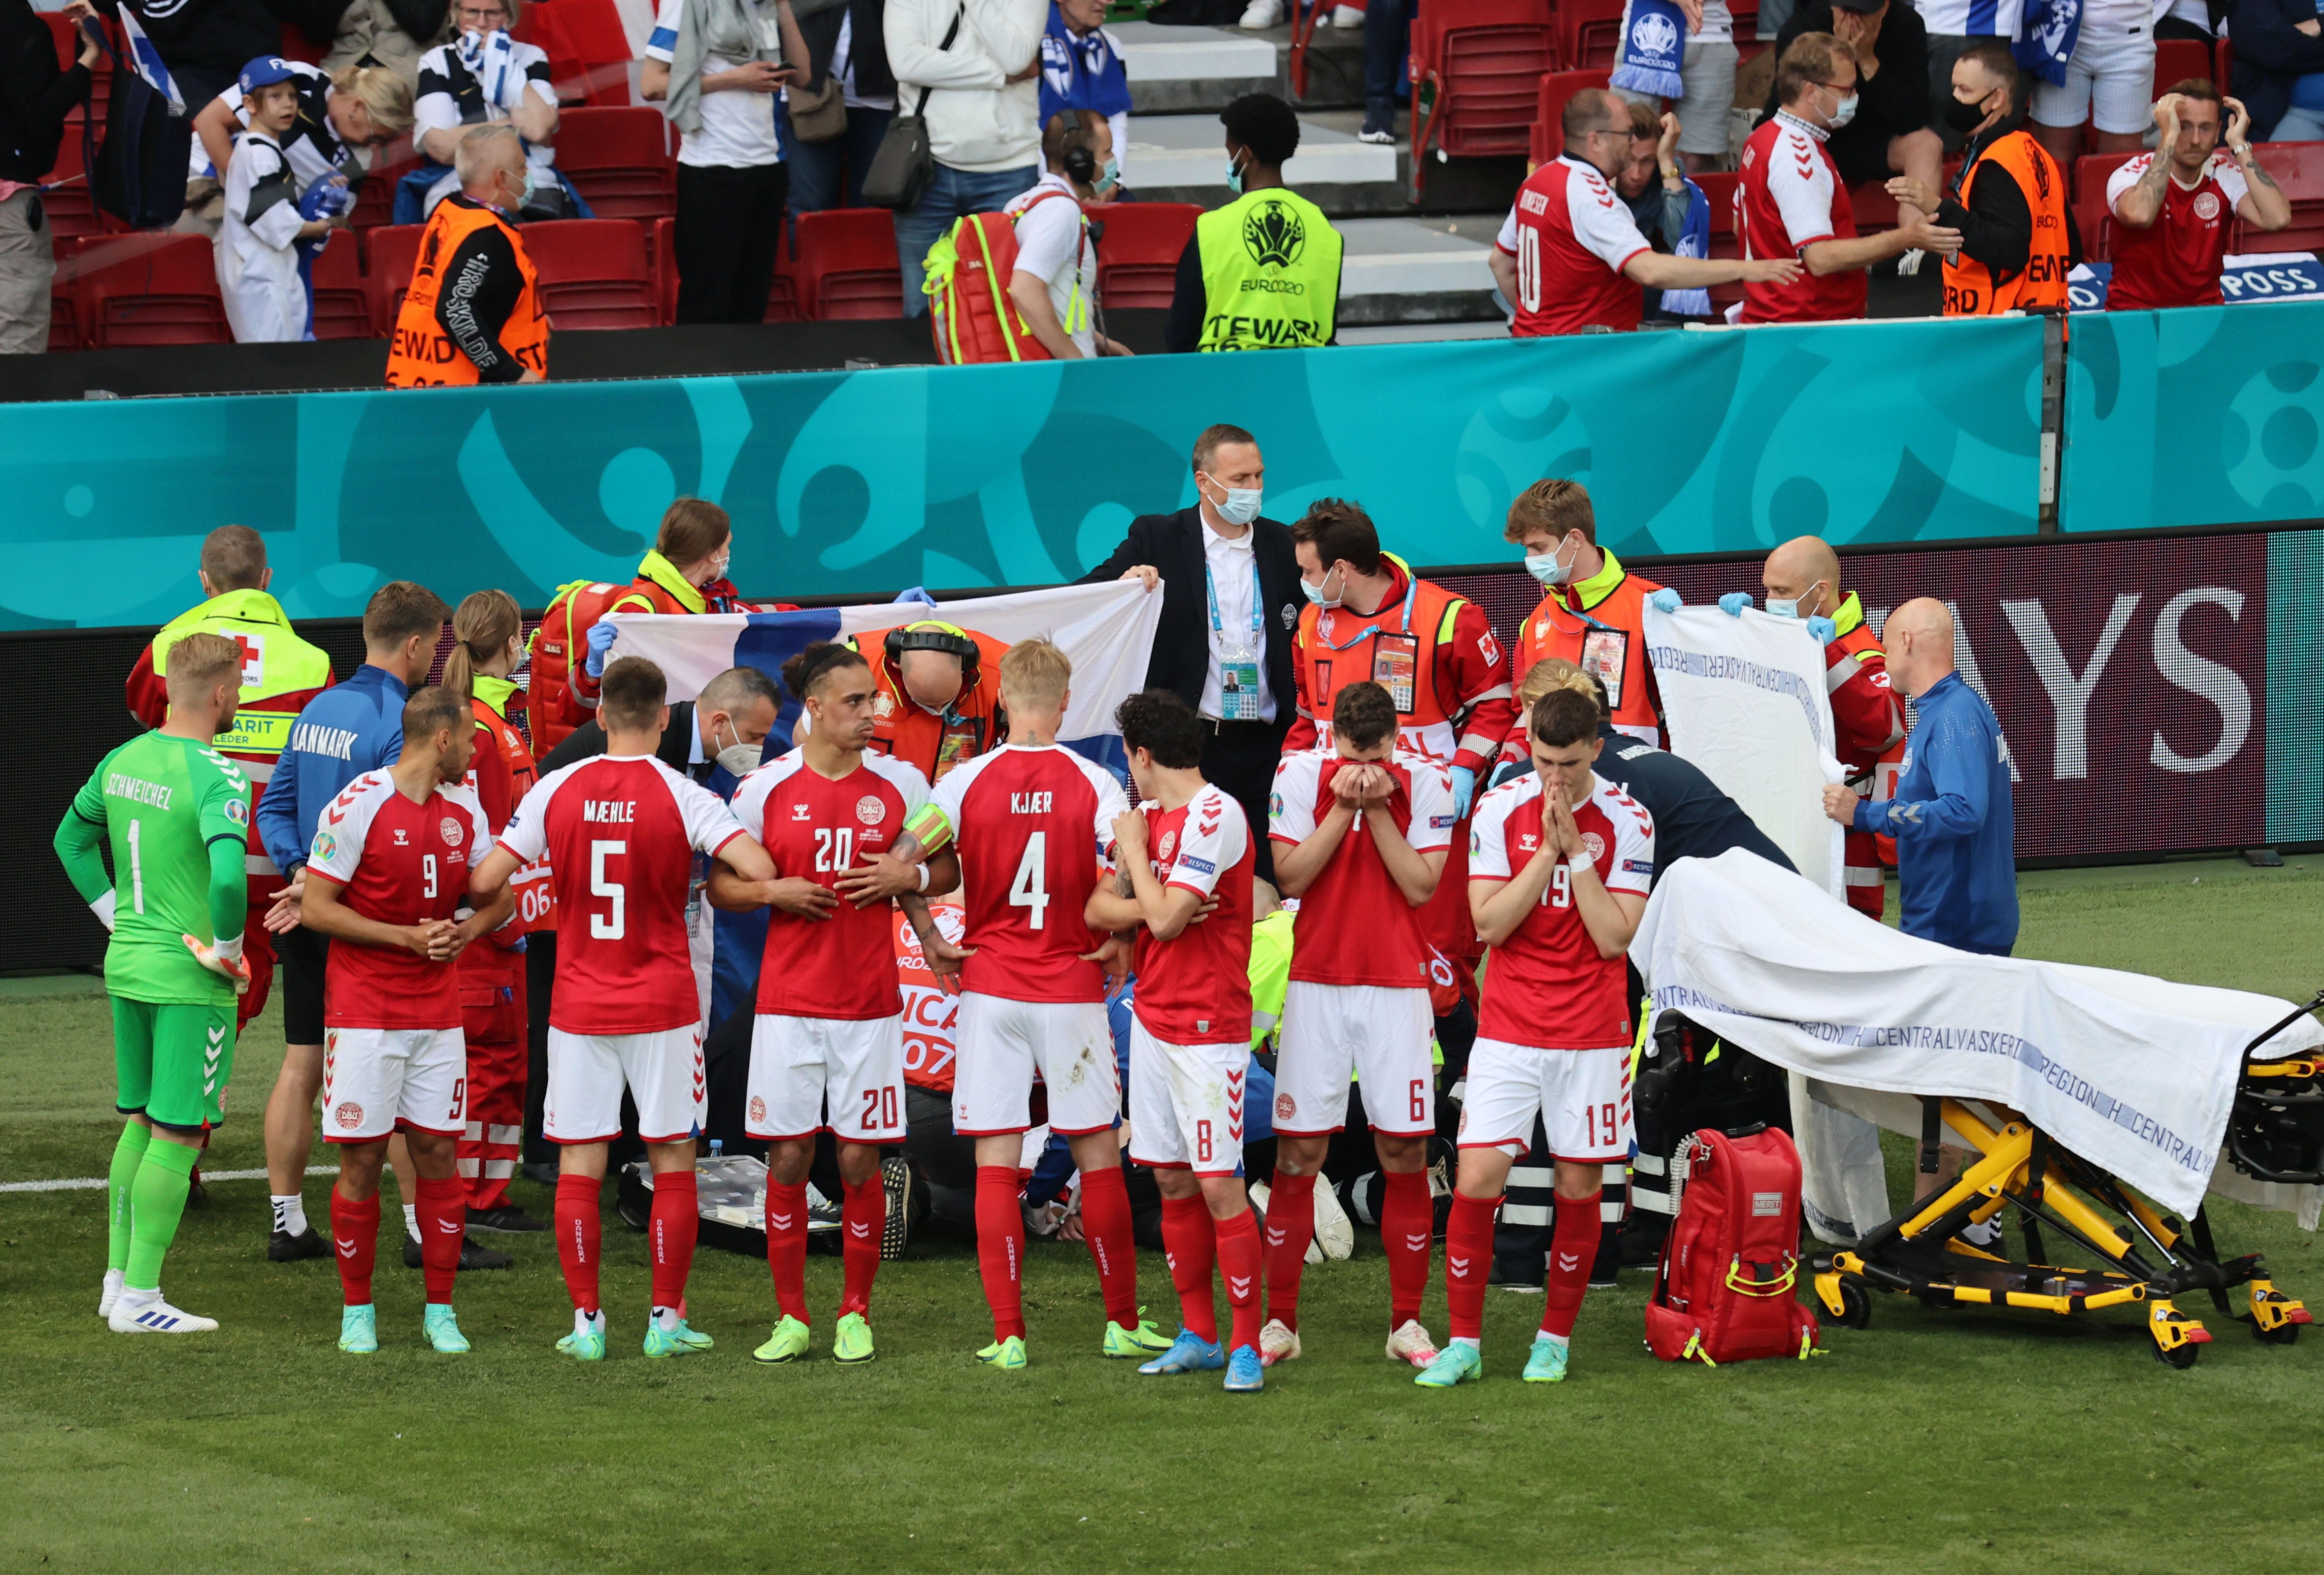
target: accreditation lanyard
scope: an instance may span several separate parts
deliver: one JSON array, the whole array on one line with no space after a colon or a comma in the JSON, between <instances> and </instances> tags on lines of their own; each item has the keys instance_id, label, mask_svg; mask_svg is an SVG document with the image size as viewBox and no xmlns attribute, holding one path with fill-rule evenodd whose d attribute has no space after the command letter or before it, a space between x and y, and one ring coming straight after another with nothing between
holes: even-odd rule
<instances>
[{"instance_id":1,"label":"accreditation lanyard","mask_svg":"<svg viewBox=\"0 0 2324 1575\"><path fill-rule=\"evenodd\" d=\"M1417 578L1407 575L1407 588L1399 611L1399 628L1392 631L1370 622L1346 641L1334 641L1331 635L1336 610L1325 609L1319 617L1316 632L1320 642L1333 652L1344 651L1367 639L1374 641L1371 680L1387 687L1399 716L1413 715L1416 708L1418 639L1412 631L1412 615L1416 602Z\"/></svg>"},{"instance_id":2,"label":"accreditation lanyard","mask_svg":"<svg viewBox=\"0 0 2324 1575\"><path fill-rule=\"evenodd\" d=\"M1237 653L1220 652L1219 662L1221 682L1220 721L1261 721L1258 656L1262 642L1261 591L1254 552L1252 566L1253 587L1248 643ZM1211 627L1223 647L1226 638L1212 569L1206 555L1204 567Z\"/></svg>"},{"instance_id":3,"label":"accreditation lanyard","mask_svg":"<svg viewBox=\"0 0 2324 1575\"><path fill-rule=\"evenodd\" d=\"M1604 684L1609 708L1618 712L1622 706L1630 633L1599 620L1579 606L1568 610L1553 596L1549 600L1548 622L1562 633L1572 632L1558 622L1557 613L1570 612L1580 620L1582 640L1577 666Z\"/></svg>"}]
</instances>

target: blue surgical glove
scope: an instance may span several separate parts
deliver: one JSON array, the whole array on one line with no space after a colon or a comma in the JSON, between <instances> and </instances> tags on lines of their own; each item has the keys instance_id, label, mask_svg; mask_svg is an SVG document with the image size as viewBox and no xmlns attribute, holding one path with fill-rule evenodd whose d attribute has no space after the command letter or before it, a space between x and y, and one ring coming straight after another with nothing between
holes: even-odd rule
<instances>
[{"instance_id":1,"label":"blue surgical glove","mask_svg":"<svg viewBox=\"0 0 2324 1575\"><path fill-rule=\"evenodd\" d=\"M1837 637L1836 624L1830 619L1819 615L1811 617L1806 621L1809 631L1821 646L1827 646Z\"/></svg>"},{"instance_id":2,"label":"blue surgical glove","mask_svg":"<svg viewBox=\"0 0 2324 1575\"><path fill-rule=\"evenodd\" d=\"M1647 599L1648 604L1666 614L1675 613L1683 606L1682 595L1673 588L1664 587L1656 590Z\"/></svg>"},{"instance_id":3,"label":"blue surgical glove","mask_svg":"<svg viewBox=\"0 0 2324 1575\"><path fill-rule=\"evenodd\" d=\"M922 586L915 585L897 594L891 604L899 604L915 602L924 604L933 611L937 607L937 603L931 594Z\"/></svg>"},{"instance_id":4,"label":"blue surgical glove","mask_svg":"<svg viewBox=\"0 0 2324 1575\"><path fill-rule=\"evenodd\" d=\"M1453 797L1455 820L1466 819L1469 815L1476 783L1476 773L1472 769L1455 765L1450 769L1450 778Z\"/></svg>"},{"instance_id":5,"label":"blue surgical glove","mask_svg":"<svg viewBox=\"0 0 2324 1575\"><path fill-rule=\"evenodd\" d=\"M1753 598L1747 593L1737 592L1725 594L1719 598L1718 605L1720 611L1731 616L1739 618L1741 612L1751 608L1753 604Z\"/></svg>"},{"instance_id":6,"label":"blue surgical glove","mask_svg":"<svg viewBox=\"0 0 2324 1575\"><path fill-rule=\"evenodd\" d=\"M619 631L607 622L601 620L591 625L585 637L588 653L585 661L585 670L592 679L602 677L607 651L616 640Z\"/></svg>"}]
</instances>

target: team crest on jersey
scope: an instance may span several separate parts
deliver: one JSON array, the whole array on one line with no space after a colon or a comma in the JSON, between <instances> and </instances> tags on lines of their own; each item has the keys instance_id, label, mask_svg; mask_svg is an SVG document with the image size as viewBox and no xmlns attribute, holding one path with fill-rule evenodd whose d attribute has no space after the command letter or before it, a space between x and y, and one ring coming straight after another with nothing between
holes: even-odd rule
<instances>
[{"instance_id":1,"label":"team crest on jersey","mask_svg":"<svg viewBox=\"0 0 2324 1575\"><path fill-rule=\"evenodd\" d=\"M1278 1123L1291 1119L1296 1116L1296 1101L1291 1094L1285 1092L1278 1092L1275 1101L1274 1110L1275 1119Z\"/></svg>"},{"instance_id":2,"label":"team crest on jersey","mask_svg":"<svg viewBox=\"0 0 2324 1575\"><path fill-rule=\"evenodd\" d=\"M457 818L447 815L442 818L439 824L439 833L445 843L448 846L456 849L463 845L464 833Z\"/></svg>"},{"instance_id":3,"label":"team crest on jersey","mask_svg":"<svg viewBox=\"0 0 2324 1575\"><path fill-rule=\"evenodd\" d=\"M334 1119L343 1129L353 1130L363 1125L364 1112L360 1104L354 1101L344 1101L337 1105L333 1112Z\"/></svg>"},{"instance_id":4,"label":"team crest on jersey","mask_svg":"<svg viewBox=\"0 0 2324 1575\"><path fill-rule=\"evenodd\" d=\"M1583 832L1582 839L1586 855L1593 863L1601 858L1605 852L1603 840L1597 832Z\"/></svg>"},{"instance_id":5,"label":"team crest on jersey","mask_svg":"<svg viewBox=\"0 0 2324 1575\"><path fill-rule=\"evenodd\" d=\"M883 808L881 801L877 796L868 794L858 799L854 812L859 822L867 826L877 825L882 817Z\"/></svg>"},{"instance_id":6,"label":"team crest on jersey","mask_svg":"<svg viewBox=\"0 0 2324 1575\"><path fill-rule=\"evenodd\" d=\"M2221 209L2221 205L2218 195L2209 190L2200 193L2193 204L2193 210L2197 217L2206 223L2217 218Z\"/></svg>"},{"instance_id":7,"label":"team crest on jersey","mask_svg":"<svg viewBox=\"0 0 2324 1575\"><path fill-rule=\"evenodd\" d=\"M1177 834L1175 828L1165 832L1156 850L1156 856L1157 862L1167 865L1171 861L1176 845Z\"/></svg>"},{"instance_id":8,"label":"team crest on jersey","mask_svg":"<svg viewBox=\"0 0 2324 1575\"><path fill-rule=\"evenodd\" d=\"M246 800L238 797L228 801L225 809L226 817L232 823L238 825L246 825L249 819L249 809Z\"/></svg>"},{"instance_id":9,"label":"team crest on jersey","mask_svg":"<svg viewBox=\"0 0 2324 1575\"><path fill-rule=\"evenodd\" d=\"M749 1118L753 1126L764 1124L767 1114L767 1105L763 1096L753 1095L749 1103Z\"/></svg>"},{"instance_id":10,"label":"team crest on jersey","mask_svg":"<svg viewBox=\"0 0 2324 1575\"><path fill-rule=\"evenodd\" d=\"M336 835L327 829L318 829L310 849L310 858L316 861L327 861L335 856L337 850Z\"/></svg>"}]
</instances>

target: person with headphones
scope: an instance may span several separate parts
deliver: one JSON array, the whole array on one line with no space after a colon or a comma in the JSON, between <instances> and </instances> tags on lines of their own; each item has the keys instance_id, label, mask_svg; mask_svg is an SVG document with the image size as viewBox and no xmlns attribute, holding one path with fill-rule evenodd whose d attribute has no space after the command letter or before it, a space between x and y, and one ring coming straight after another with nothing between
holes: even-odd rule
<instances>
[{"instance_id":1,"label":"person with headphones","mask_svg":"<svg viewBox=\"0 0 2324 1575\"><path fill-rule=\"evenodd\" d=\"M1067 109L1050 116L1040 139L1047 170L1039 181L1004 207L1013 223L1018 252L1008 291L1028 332L1053 358L1062 360L1130 355L1130 350L1100 332L1095 238L1083 205L1111 199L1119 185L1119 164L1108 120L1093 109Z\"/></svg>"},{"instance_id":2,"label":"person with headphones","mask_svg":"<svg viewBox=\"0 0 2324 1575\"><path fill-rule=\"evenodd\" d=\"M936 619L924 619L884 632L874 664L873 750L913 765L933 784L954 767L997 746L1007 732L999 700L999 663L1007 643ZM861 649L863 636L853 642Z\"/></svg>"}]
</instances>

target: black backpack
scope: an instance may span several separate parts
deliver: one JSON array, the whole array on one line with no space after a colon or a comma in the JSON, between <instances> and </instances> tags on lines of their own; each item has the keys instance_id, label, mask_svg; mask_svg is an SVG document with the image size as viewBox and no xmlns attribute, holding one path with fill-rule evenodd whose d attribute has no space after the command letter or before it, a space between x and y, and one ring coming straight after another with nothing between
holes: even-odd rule
<instances>
[{"instance_id":1,"label":"black backpack","mask_svg":"<svg viewBox=\"0 0 2324 1575\"><path fill-rule=\"evenodd\" d=\"M94 202L102 209L138 229L165 229L175 224L184 209L192 134L191 116L172 116L166 98L143 78L106 37L102 45L115 66L103 143L88 163Z\"/></svg>"}]
</instances>

